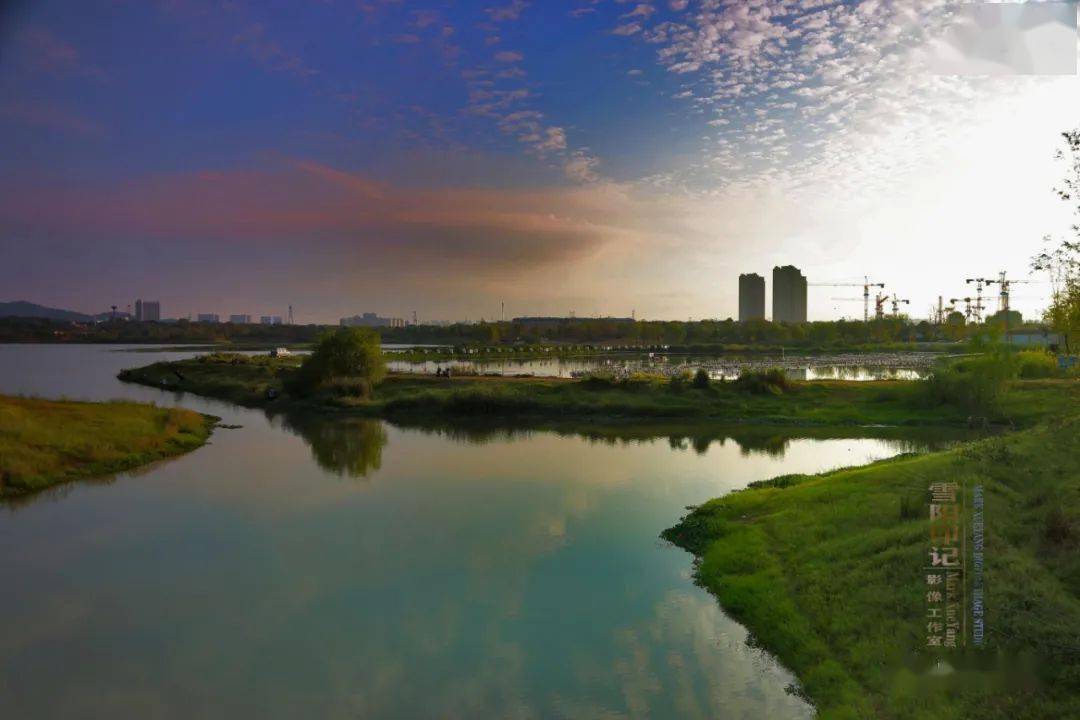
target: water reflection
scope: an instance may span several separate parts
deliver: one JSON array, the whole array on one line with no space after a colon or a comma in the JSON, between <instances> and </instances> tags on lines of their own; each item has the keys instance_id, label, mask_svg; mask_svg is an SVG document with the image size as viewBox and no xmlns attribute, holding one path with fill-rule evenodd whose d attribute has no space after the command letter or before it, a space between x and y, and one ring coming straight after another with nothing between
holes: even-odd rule
<instances>
[{"instance_id":1,"label":"water reflection","mask_svg":"<svg viewBox=\"0 0 1080 720\"><path fill-rule=\"evenodd\" d=\"M387 442L387 434L382 421L360 418L338 418L330 419L311 414L287 414L280 417L283 428L300 436L307 442L318 467L344 477L363 478L382 467L382 451Z\"/></svg>"},{"instance_id":2,"label":"water reflection","mask_svg":"<svg viewBox=\"0 0 1080 720\"><path fill-rule=\"evenodd\" d=\"M863 427L849 428L809 427L778 428L774 426L734 425L672 422L666 423L604 425L545 421L541 420L512 422L501 419L495 421L468 419L453 422L420 420L387 422L364 418L330 417L304 413L271 415L272 422L302 438L308 445L319 467L342 477L365 478L382 467L383 447L388 443L387 426L407 429L469 445L497 444L529 439L541 432L567 438L580 438L591 443L611 446L663 442L674 450L687 450L703 456L715 445L721 447L732 442L744 457L758 455L781 460L793 442L804 439L861 438L883 440L895 453L922 452L941 449L974 436L972 432L964 430Z\"/></svg>"}]
</instances>

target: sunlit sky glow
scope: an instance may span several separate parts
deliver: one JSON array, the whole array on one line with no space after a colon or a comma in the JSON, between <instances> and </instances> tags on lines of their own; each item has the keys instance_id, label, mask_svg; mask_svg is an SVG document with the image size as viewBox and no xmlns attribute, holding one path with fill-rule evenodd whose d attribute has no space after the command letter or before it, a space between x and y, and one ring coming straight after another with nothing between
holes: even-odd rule
<instances>
[{"instance_id":1,"label":"sunlit sky glow","mask_svg":"<svg viewBox=\"0 0 1080 720\"><path fill-rule=\"evenodd\" d=\"M795 263L813 282L856 281L867 273L912 302L912 315L924 316L936 298L966 295L964 278L1006 270L1021 278L1045 234L1065 231L1068 209L1050 193L1063 171L1052 159L1062 131L1080 125L1080 82L1076 73L1076 5L1058 2L978 8L946 0L912 2L795 0L566 0L330 0L302 4L196 0L15 3L0 16L0 259L0 297L94 312L142 298L160 298L167 317L199 312L281 314L291 302L299 322L325 322L363 311L425 319L497 318L503 301L508 315L569 313L686 319L737 315L737 275ZM812 320L862 315L858 289L814 287L808 300ZM1030 315L1045 304L1045 284L1014 289L1014 306Z\"/></svg>"}]
</instances>

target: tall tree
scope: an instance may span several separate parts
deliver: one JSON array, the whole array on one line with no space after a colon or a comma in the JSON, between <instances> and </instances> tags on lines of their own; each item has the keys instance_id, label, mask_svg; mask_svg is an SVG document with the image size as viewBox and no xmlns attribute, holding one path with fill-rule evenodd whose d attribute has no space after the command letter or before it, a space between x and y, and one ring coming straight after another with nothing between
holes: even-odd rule
<instances>
[{"instance_id":1,"label":"tall tree","mask_svg":"<svg viewBox=\"0 0 1080 720\"><path fill-rule=\"evenodd\" d=\"M1072 206L1075 219L1071 227L1072 239L1064 238L1055 248L1050 248L1032 258L1032 269L1049 272L1052 288L1052 301L1044 316L1052 327L1063 335L1067 352L1071 352L1070 337L1075 338L1080 332L1080 129L1062 133L1065 146L1057 152L1056 156L1065 166L1065 175L1061 186L1053 190L1065 202ZM1050 243L1050 236L1045 239Z\"/></svg>"}]
</instances>

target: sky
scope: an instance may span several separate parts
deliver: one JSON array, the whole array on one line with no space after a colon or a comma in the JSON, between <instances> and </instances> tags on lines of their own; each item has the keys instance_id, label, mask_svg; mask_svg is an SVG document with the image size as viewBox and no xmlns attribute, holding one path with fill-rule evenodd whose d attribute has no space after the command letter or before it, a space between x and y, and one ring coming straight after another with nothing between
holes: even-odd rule
<instances>
[{"instance_id":1,"label":"sky","mask_svg":"<svg viewBox=\"0 0 1080 720\"><path fill-rule=\"evenodd\" d=\"M243 0L40 0L4 3L0 16L0 300L24 300L92 313L158 298L167 318L200 313L284 314L291 303L297 322L329 322L362 312L424 320L494 319L521 315L609 315L656 319L737 317L737 276L793 264L809 277L809 318L862 317L861 288L812 284L883 282L923 318L937 299L972 295L968 277L1024 277L1045 236L1064 237L1071 216L1052 191L1065 170L1053 157L1063 131L1080 126L1076 3L969 4L943 0L312 0L305 3ZM1013 306L1031 316L1045 306L1049 286L1036 276L1013 289Z\"/></svg>"}]
</instances>

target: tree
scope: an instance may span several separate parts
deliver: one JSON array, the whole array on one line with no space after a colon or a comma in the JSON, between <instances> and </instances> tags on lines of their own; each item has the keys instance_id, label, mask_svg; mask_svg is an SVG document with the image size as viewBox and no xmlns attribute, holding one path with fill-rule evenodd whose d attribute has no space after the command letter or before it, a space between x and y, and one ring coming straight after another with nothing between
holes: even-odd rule
<instances>
[{"instance_id":1,"label":"tree","mask_svg":"<svg viewBox=\"0 0 1080 720\"><path fill-rule=\"evenodd\" d=\"M302 392L309 392L336 378L353 378L366 382L370 388L381 381L386 373L386 365L382 354L379 334L370 329L353 327L342 327L324 334L319 337L311 354L303 363L298 373L298 389Z\"/></svg>"},{"instance_id":2,"label":"tree","mask_svg":"<svg viewBox=\"0 0 1080 720\"><path fill-rule=\"evenodd\" d=\"M1077 240L1062 240L1056 248L1047 250L1032 258L1032 269L1049 272L1052 288L1052 302L1045 314L1045 320L1064 337L1066 352L1070 352L1070 336L1075 337L1080 331L1080 129L1062 133L1065 143L1064 149L1058 151L1056 158L1066 164L1063 185L1053 190L1063 201L1072 205L1076 220L1070 228Z\"/></svg>"}]
</instances>

